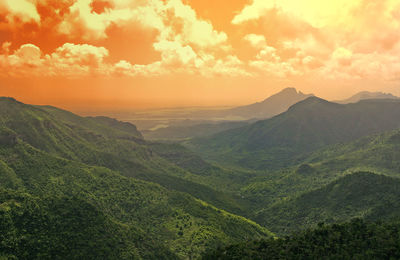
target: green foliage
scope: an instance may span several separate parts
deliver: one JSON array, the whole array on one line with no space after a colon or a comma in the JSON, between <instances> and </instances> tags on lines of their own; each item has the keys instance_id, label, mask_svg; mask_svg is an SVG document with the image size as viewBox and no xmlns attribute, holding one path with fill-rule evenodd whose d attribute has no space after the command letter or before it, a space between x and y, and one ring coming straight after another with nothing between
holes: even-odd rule
<instances>
[{"instance_id":1,"label":"green foliage","mask_svg":"<svg viewBox=\"0 0 400 260\"><path fill-rule=\"evenodd\" d=\"M174 255L160 245L155 244L147 248L139 244L143 248L136 248L135 241L142 236L137 230L115 222L110 218L106 216L93 205L84 200L74 197L37 198L25 193L6 190L0 190L0 251L3 255L14 256L19 259L118 259L137 259L141 257L140 250L155 250L148 256L175 259Z\"/></svg>"},{"instance_id":2,"label":"green foliage","mask_svg":"<svg viewBox=\"0 0 400 260\"><path fill-rule=\"evenodd\" d=\"M400 225L398 222L394 223L375 223L365 222L360 219L355 219L348 223L328 225L320 224L316 229L303 231L284 238L263 240L256 240L219 248L204 255L202 259L400 259Z\"/></svg>"},{"instance_id":3,"label":"green foliage","mask_svg":"<svg viewBox=\"0 0 400 260\"><path fill-rule=\"evenodd\" d=\"M206 248L220 243L224 244L240 240L245 237L255 234L260 237L268 236L269 232L255 224L205 204L186 194L167 190L161 186L121 176L121 175L105 168L87 166L83 164L51 156L22 142L12 148L0 149L0 160L7 162L7 170L11 169L18 178L22 185L20 189L40 200L44 200L43 204L47 206L46 198L75 198L93 206L89 209L97 210L92 216L103 214L105 219L119 224L130 230L141 230L132 240L129 232L127 233L128 239L124 242L131 241L138 249L138 256L153 260L155 256L149 252L159 252L153 246L140 250L145 245L153 245L161 248L163 244L171 252L182 258L192 255L196 256ZM183 237L175 229L176 219L183 215L189 217L193 225L183 228ZM197 236L201 235L205 232L214 239L214 243L208 243L204 240L198 241ZM73 217L78 210L72 208L70 212L66 209L65 218ZM104 231L101 222L96 228L99 233ZM110 234L110 240L121 236L117 234ZM44 205L39 207L49 214L54 214L48 211ZM186 245L178 250L175 245ZM107 237L101 242L108 243ZM60 220L65 215L60 215Z\"/></svg>"}]
</instances>

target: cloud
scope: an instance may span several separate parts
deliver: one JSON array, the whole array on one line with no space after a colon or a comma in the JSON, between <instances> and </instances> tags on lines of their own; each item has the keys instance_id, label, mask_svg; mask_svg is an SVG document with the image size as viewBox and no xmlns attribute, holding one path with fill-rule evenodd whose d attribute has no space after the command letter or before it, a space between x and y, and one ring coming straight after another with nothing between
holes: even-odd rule
<instances>
[{"instance_id":1,"label":"cloud","mask_svg":"<svg viewBox=\"0 0 400 260\"><path fill-rule=\"evenodd\" d=\"M313 0L298 1L294 0L254 0L247 5L232 19L231 23L256 33L246 35L245 39L260 50L254 59L248 60L249 66L269 75L274 74L280 77L286 77L290 75L316 75L320 78L361 79L379 79L388 80L399 79L399 63L396 58L399 52L400 36L398 32L400 28L400 2L391 0L376 1L372 0L357 0L353 1L341 0L328 2ZM268 35L268 46L262 40L254 35Z\"/></svg>"},{"instance_id":2,"label":"cloud","mask_svg":"<svg viewBox=\"0 0 400 260\"><path fill-rule=\"evenodd\" d=\"M119 67L116 71L121 74L132 76L155 76L175 74L184 74L201 75L205 77L210 77L227 75L232 77L239 76L251 76L251 73L247 72L244 63L235 56L229 55L227 57L218 59L209 53L203 52L197 53L188 45L184 45L178 41L168 41L164 40L154 44L154 48L161 53L161 60L147 65L133 65L125 61L121 62L115 66Z\"/></svg>"},{"instance_id":3,"label":"cloud","mask_svg":"<svg viewBox=\"0 0 400 260\"><path fill-rule=\"evenodd\" d=\"M64 45L56 49L55 52L44 57L45 63L49 68L48 68L50 75L73 77L89 74L98 73L103 73L108 74L109 66L108 64L104 63L104 58L108 56L108 50L103 47L98 47L86 44L79 44L65 43Z\"/></svg>"},{"instance_id":4,"label":"cloud","mask_svg":"<svg viewBox=\"0 0 400 260\"><path fill-rule=\"evenodd\" d=\"M0 55L0 67L1 75L21 77L38 76L55 76L74 77L91 74L92 73L108 73L109 65L104 63L104 58L108 55L108 51L102 47L97 47L85 44L77 44L65 43L64 45L56 49L52 54L43 55L42 51L36 45L30 44L26 44L22 45L10 55L7 53Z\"/></svg>"},{"instance_id":5,"label":"cloud","mask_svg":"<svg viewBox=\"0 0 400 260\"><path fill-rule=\"evenodd\" d=\"M227 39L227 35L223 32L219 32L213 28L213 25L209 22L198 18L195 10L180 0L172 0L164 1L160 0L140 1L109 0L107 5L98 12L93 11L93 0L76 0L69 8L69 12L65 16L63 20L58 26L58 32L72 38L82 38L86 40L98 40L108 38L107 31L111 26L124 27L138 26L143 28L157 31L159 35L159 40L179 41L185 44L193 44L201 48L212 47L224 43Z\"/></svg>"},{"instance_id":6,"label":"cloud","mask_svg":"<svg viewBox=\"0 0 400 260\"><path fill-rule=\"evenodd\" d=\"M5 15L6 20L10 23L15 23L17 19L23 23L31 22L40 23L40 16L37 11L34 1L24 0L2 0L0 3L0 15Z\"/></svg>"},{"instance_id":7,"label":"cloud","mask_svg":"<svg viewBox=\"0 0 400 260\"><path fill-rule=\"evenodd\" d=\"M4 0L0 2L0 29L6 32L6 39L1 43L0 58L2 75L36 75L76 77L91 75L110 76L147 77L180 73L210 77L224 75L286 78L292 76L308 76L369 79L370 78L399 79L397 58L400 51L400 2L393 0L357 0L353 1L341 0L328 2L313 0L252 0L233 17L225 17L230 27L221 29L221 22L214 26L213 21L205 19L206 13L193 8L189 1L177 0ZM123 43L124 48L119 49L126 33L128 41L133 40L132 46ZM141 54L142 49L152 54ZM43 35L49 36L44 42ZM146 40L140 39L143 34Z\"/></svg>"},{"instance_id":8,"label":"cloud","mask_svg":"<svg viewBox=\"0 0 400 260\"><path fill-rule=\"evenodd\" d=\"M70 78L75 78L95 75L99 77L122 76L134 77L139 76L151 77L163 75L168 75L173 73L196 74L211 77L217 75L221 75L238 76L249 75L245 70L241 61L236 56L228 56L223 59L217 59L212 55L204 53L198 54L188 45L183 45L179 42L175 41L161 41L154 44L154 48L161 53L161 60L148 64L132 64L125 60L121 60L115 63L107 62L109 52L106 48L85 44L80 44L66 43L59 47L51 54L43 54L38 46L31 44L26 44L22 45L10 55L7 50L9 44L3 44L4 53L0 55L0 75L6 77L10 76L15 77L49 77L56 76Z\"/></svg>"},{"instance_id":9,"label":"cloud","mask_svg":"<svg viewBox=\"0 0 400 260\"><path fill-rule=\"evenodd\" d=\"M253 1L250 5L246 5L239 14L238 14L233 18L232 23L234 24L238 24L251 20L258 19L269 9L273 9L275 6L274 2L272 1L253 0Z\"/></svg>"},{"instance_id":10,"label":"cloud","mask_svg":"<svg viewBox=\"0 0 400 260\"><path fill-rule=\"evenodd\" d=\"M316 28L321 28L347 20L352 11L362 3L362 0L347 1L347 0L326 1L312 0L305 0L301 1L293 0L253 0L250 4L245 6L240 13L235 16L232 21L233 24L239 24L247 22L251 20L256 20L262 17L268 13L268 11L273 9L280 10L305 22Z\"/></svg>"},{"instance_id":11,"label":"cloud","mask_svg":"<svg viewBox=\"0 0 400 260\"><path fill-rule=\"evenodd\" d=\"M334 79L368 79L388 81L400 80L400 62L395 53L400 51L400 46L398 46L392 53L386 53L386 54L377 52L367 53L353 53L349 50L340 47L333 53L331 58L325 65L318 70L319 75Z\"/></svg>"},{"instance_id":12,"label":"cloud","mask_svg":"<svg viewBox=\"0 0 400 260\"><path fill-rule=\"evenodd\" d=\"M92 0L76 0L69 8L69 12L65 16L62 22L58 26L58 32L66 35L72 38L82 38L86 40L107 38L106 29L114 23L117 24L124 21L128 21L133 18L134 13L129 9L117 9L105 8L103 13L98 13L93 11Z\"/></svg>"},{"instance_id":13,"label":"cloud","mask_svg":"<svg viewBox=\"0 0 400 260\"><path fill-rule=\"evenodd\" d=\"M205 47L214 46L223 43L227 40L227 35L223 32L219 32L214 29L211 23L207 21L201 20L197 17L195 10L188 5L183 4L181 0L170 0L166 6L167 10L172 10L174 14L176 19L179 19L182 25L181 32L176 35L183 43L188 43L197 45L201 47Z\"/></svg>"},{"instance_id":14,"label":"cloud","mask_svg":"<svg viewBox=\"0 0 400 260\"><path fill-rule=\"evenodd\" d=\"M342 47L338 48L332 53L332 59L337 61L340 65L346 66L351 64L353 54L352 51Z\"/></svg>"},{"instance_id":15,"label":"cloud","mask_svg":"<svg viewBox=\"0 0 400 260\"><path fill-rule=\"evenodd\" d=\"M262 47L266 45L266 40L264 35L252 34L248 34L244 36L244 40L248 41L253 47L258 48Z\"/></svg>"},{"instance_id":16,"label":"cloud","mask_svg":"<svg viewBox=\"0 0 400 260\"><path fill-rule=\"evenodd\" d=\"M278 53L276 48L266 45L259 51L254 60L249 61L249 66L256 70L262 74L267 75L284 78L289 76L300 75L301 71L295 68L296 59L284 60L280 57Z\"/></svg>"}]
</instances>

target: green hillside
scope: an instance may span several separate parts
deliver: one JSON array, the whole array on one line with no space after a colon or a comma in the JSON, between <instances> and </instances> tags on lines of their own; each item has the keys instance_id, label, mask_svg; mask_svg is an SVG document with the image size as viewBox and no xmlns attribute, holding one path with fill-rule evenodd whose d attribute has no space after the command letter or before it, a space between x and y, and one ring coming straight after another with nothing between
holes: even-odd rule
<instances>
[{"instance_id":1,"label":"green hillside","mask_svg":"<svg viewBox=\"0 0 400 260\"><path fill-rule=\"evenodd\" d=\"M20 221L16 207L20 207L21 213L27 210L29 214L43 214L51 218L55 218L54 229L60 231L64 230L62 226L57 226L58 221L71 216L71 221L76 217L75 213L80 210L99 218L94 220L93 228L96 235L107 231L106 227L115 226L121 229L120 233L126 236L138 236L132 241L140 247L144 245L169 248L167 252L172 252L180 257L185 257L198 254L205 249L220 243L224 244L230 241L238 241L255 237L262 237L270 234L265 229L243 218L228 213L196 199L187 194L170 191L158 185L124 177L117 173L102 167L94 167L52 156L36 149L19 139L14 142L1 146L0 153L1 169L0 173L1 179L6 181L1 183L2 188L15 190L22 193L14 196L25 196L34 203L38 204L37 208L40 212L32 212L22 206L12 198L5 200L4 208L6 216L11 223L8 227L16 231L17 236L24 236L26 231ZM109 232L105 238L101 236L97 237L99 241L81 240L87 250L96 246L96 243L114 243L107 238L116 239L120 236L117 228L114 234ZM66 208L61 213L58 209L48 208L52 202L47 199L54 199L55 206L59 201L72 200L71 211ZM143 255L139 249L122 249L123 252L134 253L146 258L146 254L156 249L143 249ZM48 223L41 216L36 225L43 229L43 236L54 235L46 233ZM68 238L72 235L61 232L57 239L63 240L64 235ZM120 243L131 243L130 237L125 241L121 238ZM8 191L3 190L2 194L7 197ZM52 253L43 249L44 254ZM15 206L8 207L8 202ZM31 250L25 247L20 250ZM13 251L18 257L19 252ZM78 233L78 237L84 236ZM140 236L146 234L145 238ZM116 259L123 256L119 255Z\"/></svg>"},{"instance_id":2,"label":"green hillside","mask_svg":"<svg viewBox=\"0 0 400 260\"><path fill-rule=\"evenodd\" d=\"M364 137L352 142L339 144L325 147L313 153L301 163L293 167L258 175L260 176L249 181L250 183L241 189L243 195L261 205L273 201L273 198L278 199L300 194L323 186L346 174L361 171L369 171L395 177L400 177L399 170L400 153L399 130L395 130L380 134Z\"/></svg>"},{"instance_id":3,"label":"green hillside","mask_svg":"<svg viewBox=\"0 0 400 260\"><path fill-rule=\"evenodd\" d=\"M327 147L317 151L308 157L306 161L315 168L321 171L331 172L344 171L352 171L360 169L365 170L372 170L395 176L399 176L400 164L399 162L400 158L399 148L400 144L400 131L397 130L387 132L362 138L349 143L345 143Z\"/></svg>"},{"instance_id":4,"label":"green hillside","mask_svg":"<svg viewBox=\"0 0 400 260\"><path fill-rule=\"evenodd\" d=\"M398 128L400 124L400 100L365 100L358 103L341 105L329 102L315 97L311 97L290 107L288 111L272 118L254 123L248 126L222 132L207 138L196 139L186 143L190 148L201 153L207 158L228 164L233 164L238 166L256 169L276 169L290 165L294 165L305 159L308 154L327 145L351 141L369 135Z\"/></svg>"},{"instance_id":5,"label":"green hillside","mask_svg":"<svg viewBox=\"0 0 400 260\"><path fill-rule=\"evenodd\" d=\"M322 222L328 223L343 222L355 217L365 218L372 214L380 219L392 216L383 211L380 207L390 205L395 208L399 208L400 204L400 179L364 172L358 172L343 177L319 189L307 192L299 196L286 201L279 202L265 209L258 213L256 219L258 223L262 223L278 234L287 233L304 229ZM396 214L400 216L400 210Z\"/></svg>"},{"instance_id":6,"label":"green hillside","mask_svg":"<svg viewBox=\"0 0 400 260\"><path fill-rule=\"evenodd\" d=\"M216 177L209 179L205 171L210 170L214 173L218 172L223 176L230 174L222 169L211 165L204 169L198 169L194 167L185 167L189 164L182 165L170 158L165 158L163 150L167 150L169 154L178 153L183 156L186 152L192 157L190 164L196 165L205 164L199 156L192 156L189 150L183 151L180 146L165 144L159 145L145 141L134 125L104 117L81 117L67 111L48 106L35 106L27 105L10 98L0 98L0 127L12 130L11 134L36 148L56 156L94 166L102 166L117 171L126 176L158 183L166 188L189 193L196 197L214 205L233 212L241 213L244 206L231 196L216 190L215 184L222 184L226 178ZM226 182L223 186L229 189L230 183ZM203 171L203 176L198 174L198 170ZM8 141L7 134L4 138ZM192 174L191 170L197 171ZM0 144L2 138L0 133Z\"/></svg>"},{"instance_id":7,"label":"green hillside","mask_svg":"<svg viewBox=\"0 0 400 260\"><path fill-rule=\"evenodd\" d=\"M142 230L133 225L123 224L106 215L93 204L77 196L67 197L51 197L39 198L21 191L13 191L0 189L0 238L1 242L0 249L0 257L7 259L53 259L57 258L80 259L129 259L152 258L175 259L178 257L162 244L156 242Z\"/></svg>"}]
</instances>

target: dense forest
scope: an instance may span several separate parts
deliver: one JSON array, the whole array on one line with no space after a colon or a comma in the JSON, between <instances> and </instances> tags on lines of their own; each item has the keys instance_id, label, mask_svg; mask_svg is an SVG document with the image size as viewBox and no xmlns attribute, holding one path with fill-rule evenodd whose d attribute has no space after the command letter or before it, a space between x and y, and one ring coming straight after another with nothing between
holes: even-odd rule
<instances>
[{"instance_id":1,"label":"dense forest","mask_svg":"<svg viewBox=\"0 0 400 260\"><path fill-rule=\"evenodd\" d=\"M317 228L313 229L308 229L283 238L263 240L256 240L233 245L226 247L221 247L216 250L204 254L203 259L310 259L400 259L400 224L397 222L392 223L372 222L366 222L360 219L355 219L347 223L327 225L319 223Z\"/></svg>"}]
</instances>

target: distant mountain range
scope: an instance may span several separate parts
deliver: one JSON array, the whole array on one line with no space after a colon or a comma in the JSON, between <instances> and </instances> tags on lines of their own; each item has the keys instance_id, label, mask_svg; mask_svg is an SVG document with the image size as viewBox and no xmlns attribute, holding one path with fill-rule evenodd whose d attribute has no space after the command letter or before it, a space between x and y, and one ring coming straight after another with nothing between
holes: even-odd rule
<instances>
[{"instance_id":1,"label":"distant mountain range","mask_svg":"<svg viewBox=\"0 0 400 260\"><path fill-rule=\"evenodd\" d=\"M290 87L284 89L260 102L259 102L222 111L222 115L229 116L239 117L247 119L257 118L260 119L266 119L274 116L284 112L291 106L307 98L314 96L314 94L305 94L299 91L294 88ZM344 100L331 101L340 104L356 103L362 100L371 99L398 99L400 98L388 93L378 92L374 92L362 91Z\"/></svg>"},{"instance_id":2,"label":"distant mountain range","mask_svg":"<svg viewBox=\"0 0 400 260\"><path fill-rule=\"evenodd\" d=\"M392 93L374 92L363 91L354 95L349 98L343 100L333 101L333 102L342 104L355 103L359 102L360 100L373 99L398 99L400 98L391 94Z\"/></svg>"},{"instance_id":3,"label":"distant mountain range","mask_svg":"<svg viewBox=\"0 0 400 260\"><path fill-rule=\"evenodd\" d=\"M284 112L291 106L307 98L314 96L314 94L305 94L299 91L294 88L290 87L284 89L260 102L255 103L243 106L236 107L228 110L223 111L223 114L230 116L234 116L249 119L253 118L266 119L274 116ZM356 103L362 100L371 99L400 99L400 98L389 93L378 92L374 92L362 91L346 99L342 100L332 101L332 102L341 104Z\"/></svg>"},{"instance_id":4,"label":"distant mountain range","mask_svg":"<svg viewBox=\"0 0 400 260\"><path fill-rule=\"evenodd\" d=\"M305 94L293 88L286 88L260 102L228 109L220 110L204 110L186 114L187 120L177 120L169 122L165 119L160 122L161 127L154 129L144 129L142 133L146 139L157 140L172 140L179 141L192 138L208 136L222 131L240 127L260 119L267 119L284 112L291 106L307 98L314 96L313 94ZM359 101L369 99L400 99L392 94L378 92L372 92L362 91L347 99L335 101L331 102L342 104L355 103ZM183 115L179 114L180 118Z\"/></svg>"}]
</instances>

